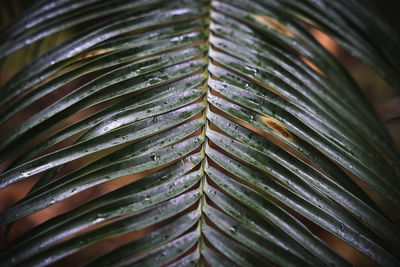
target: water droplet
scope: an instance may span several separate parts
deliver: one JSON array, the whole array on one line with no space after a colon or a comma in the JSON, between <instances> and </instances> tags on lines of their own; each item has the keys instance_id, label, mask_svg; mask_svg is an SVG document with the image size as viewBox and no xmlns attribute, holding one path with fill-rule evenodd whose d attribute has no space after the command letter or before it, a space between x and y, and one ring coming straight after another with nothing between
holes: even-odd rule
<instances>
[{"instance_id":1,"label":"water droplet","mask_svg":"<svg viewBox=\"0 0 400 267\"><path fill-rule=\"evenodd\" d=\"M256 75L258 71L257 69L253 67L245 66L245 69L250 72L252 72L248 74L251 74Z\"/></svg>"},{"instance_id":2,"label":"water droplet","mask_svg":"<svg viewBox=\"0 0 400 267\"><path fill-rule=\"evenodd\" d=\"M230 231L233 233L234 233L238 230L237 229L235 226L231 226L233 227L230 227Z\"/></svg>"},{"instance_id":3,"label":"water droplet","mask_svg":"<svg viewBox=\"0 0 400 267\"><path fill-rule=\"evenodd\" d=\"M156 161L154 160L159 160L160 157L158 155L152 154L151 153L150 158L151 160Z\"/></svg>"},{"instance_id":4,"label":"water droplet","mask_svg":"<svg viewBox=\"0 0 400 267\"><path fill-rule=\"evenodd\" d=\"M176 184L174 183L172 183L169 187L170 191L173 187L175 187Z\"/></svg>"}]
</instances>

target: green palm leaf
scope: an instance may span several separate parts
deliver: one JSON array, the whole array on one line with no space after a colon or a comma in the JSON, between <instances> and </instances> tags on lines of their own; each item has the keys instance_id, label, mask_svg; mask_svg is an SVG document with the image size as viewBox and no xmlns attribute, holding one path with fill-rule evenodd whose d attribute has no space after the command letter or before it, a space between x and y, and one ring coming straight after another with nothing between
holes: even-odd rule
<instances>
[{"instance_id":1,"label":"green palm leaf","mask_svg":"<svg viewBox=\"0 0 400 267\"><path fill-rule=\"evenodd\" d=\"M72 37L58 45L52 45L7 81L0 90L1 115L0 124L5 130L0 142L0 159L5 167L0 176L0 194L20 182L38 178L27 194L0 213L0 222L5 238L12 233L14 224L35 213L101 186L125 180L125 185L115 187L43 222L10 241L0 254L0 266L44 266L54 263L59 264L74 255L86 266L191 266L195 265L284 266L348 266L351 262L314 233L315 227L337 237L379 264L386 266L400 266L396 252L400 247L400 229L357 183L361 181L399 212L400 200L399 154L392 139L355 82L342 66L309 32L315 28L331 36L354 56L368 64L395 89L399 89L400 59L396 50L400 42L399 36L377 11L373 1L249 0L142 0L136 1L72 0L36 1L18 19L4 27L0 34L0 57L3 71L15 55L67 31ZM57 92L62 96L17 123L20 114ZM117 237L121 239L117 245L83 256L86 250Z\"/></svg>"}]
</instances>

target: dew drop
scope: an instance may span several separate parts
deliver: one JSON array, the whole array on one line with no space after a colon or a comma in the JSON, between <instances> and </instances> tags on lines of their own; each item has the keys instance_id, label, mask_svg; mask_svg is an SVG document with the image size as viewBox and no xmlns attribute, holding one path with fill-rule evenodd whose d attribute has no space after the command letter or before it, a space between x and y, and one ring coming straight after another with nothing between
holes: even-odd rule
<instances>
[{"instance_id":1,"label":"dew drop","mask_svg":"<svg viewBox=\"0 0 400 267\"><path fill-rule=\"evenodd\" d=\"M159 160L160 157L158 155L152 154L151 153L150 158L151 160L156 161L154 160Z\"/></svg>"}]
</instances>

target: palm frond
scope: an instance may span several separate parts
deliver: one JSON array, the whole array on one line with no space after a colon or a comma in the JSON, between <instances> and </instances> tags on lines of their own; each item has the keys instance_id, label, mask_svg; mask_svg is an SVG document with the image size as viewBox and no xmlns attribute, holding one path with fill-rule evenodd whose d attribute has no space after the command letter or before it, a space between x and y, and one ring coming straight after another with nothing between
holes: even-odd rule
<instances>
[{"instance_id":1,"label":"palm frond","mask_svg":"<svg viewBox=\"0 0 400 267\"><path fill-rule=\"evenodd\" d=\"M340 63L310 34L313 29L325 32L356 57L370 66L394 88L399 89L400 60L395 51L400 42L399 36L376 9L374 1L248 0L142 0L136 1L72 0L36 1L16 20L0 32L0 56L3 72L14 55L66 31L74 33L70 39L52 47L31 61L3 85L0 91L1 114L0 125L5 129L12 124L0 140L0 159L6 167L0 177L0 188L4 192L22 182L38 178L27 194L0 214L0 223L6 236L12 233L13 225L24 218L101 186L124 180L124 185L117 186L43 222L10 241L0 254L0 266L45 266L77 255L84 266L184 266L211 265L266 266L271 265L294 266L349 266L351 262L313 232L317 227L338 238L379 264L386 266L400 266L396 252L400 247L400 229L359 185L361 181L399 212L400 203L399 154L391 137L353 79ZM58 92L61 96L19 122L19 115ZM115 237L122 238L117 245L82 256L85 251ZM70 170L71 164L81 165Z\"/></svg>"}]
</instances>

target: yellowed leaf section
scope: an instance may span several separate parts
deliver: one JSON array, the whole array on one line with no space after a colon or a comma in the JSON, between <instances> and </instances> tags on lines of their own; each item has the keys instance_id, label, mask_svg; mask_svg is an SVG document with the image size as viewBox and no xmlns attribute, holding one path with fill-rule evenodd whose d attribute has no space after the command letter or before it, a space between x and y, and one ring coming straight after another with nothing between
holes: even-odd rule
<instances>
[{"instance_id":1,"label":"yellowed leaf section","mask_svg":"<svg viewBox=\"0 0 400 267\"><path fill-rule=\"evenodd\" d=\"M284 138L291 141L294 141L294 136L284 127L282 123L281 123L275 119L268 117L264 116L260 116L261 121L274 131Z\"/></svg>"},{"instance_id":2,"label":"yellowed leaf section","mask_svg":"<svg viewBox=\"0 0 400 267\"><path fill-rule=\"evenodd\" d=\"M255 15L256 20L270 27L286 36L291 37L291 39L294 35L294 32L290 28L276 20L272 18L266 16L260 15Z\"/></svg>"},{"instance_id":3,"label":"yellowed leaf section","mask_svg":"<svg viewBox=\"0 0 400 267\"><path fill-rule=\"evenodd\" d=\"M107 52L109 51L106 49L97 49L99 50L95 50L83 55L78 58L78 60L80 60L84 58L87 58L102 54L106 53Z\"/></svg>"}]
</instances>

